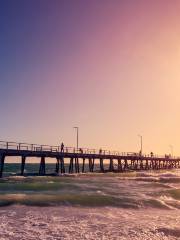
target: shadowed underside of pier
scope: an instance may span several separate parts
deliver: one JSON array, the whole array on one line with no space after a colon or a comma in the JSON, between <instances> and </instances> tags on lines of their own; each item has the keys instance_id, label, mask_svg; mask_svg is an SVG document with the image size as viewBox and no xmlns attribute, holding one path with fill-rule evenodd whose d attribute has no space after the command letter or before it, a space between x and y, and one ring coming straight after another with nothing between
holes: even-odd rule
<instances>
[{"instance_id":1,"label":"shadowed underside of pier","mask_svg":"<svg viewBox=\"0 0 180 240\"><path fill-rule=\"evenodd\" d=\"M40 159L39 171L38 174L41 175L46 175L46 158L52 158L56 159L56 162L54 170L54 174L74 173L95 172L95 164L100 166L98 172L116 172L144 170L154 170L165 169L180 168L180 157L173 157L168 155L162 156L155 155L151 153L151 155L140 154L133 152L127 152L129 153L115 151L99 150L84 148L79 148L79 149L68 147L63 147L63 149L59 146L53 146L21 143L0 141L0 178L3 174L4 164L7 157L21 157L21 168L20 174L24 176L24 171L27 158L31 158L35 157ZM68 164L68 169L64 166ZM88 166L88 169L84 166Z\"/></svg>"}]
</instances>

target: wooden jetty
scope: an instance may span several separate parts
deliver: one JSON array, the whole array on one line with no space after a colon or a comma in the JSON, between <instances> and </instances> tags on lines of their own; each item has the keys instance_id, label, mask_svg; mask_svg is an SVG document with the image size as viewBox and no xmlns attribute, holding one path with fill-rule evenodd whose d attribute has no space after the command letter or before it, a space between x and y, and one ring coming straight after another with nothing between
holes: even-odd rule
<instances>
[{"instance_id":1,"label":"wooden jetty","mask_svg":"<svg viewBox=\"0 0 180 240\"><path fill-rule=\"evenodd\" d=\"M174 157L167 155L162 156L154 155L153 154L149 155L134 153L122 153L115 151L98 150L85 148L80 148L78 149L70 147L64 147L62 150L60 146L53 146L33 144L0 141L0 178L3 174L4 165L6 157L21 157L21 165L20 174L24 176L24 171L27 158L31 158L35 157L40 159L39 171L39 175L46 175L46 158L52 158L56 159L55 170L54 170L56 174L72 173L76 173L85 172L85 166L89 165L88 166L88 172L95 172L95 164L99 166L98 172L120 172L132 170L154 170L165 169L180 168L180 157ZM68 163L68 169L65 167Z\"/></svg>"}]
</instances>

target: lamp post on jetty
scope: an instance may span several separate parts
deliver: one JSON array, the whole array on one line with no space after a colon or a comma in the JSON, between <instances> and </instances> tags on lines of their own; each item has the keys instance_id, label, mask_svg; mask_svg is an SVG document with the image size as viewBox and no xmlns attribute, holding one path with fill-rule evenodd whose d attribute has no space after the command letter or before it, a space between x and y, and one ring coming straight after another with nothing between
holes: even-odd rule
<instances>
[{"instance_id":1,"label":"lamp post on jetty","mask_svg":"<svg viewBox=\"0 0 180 240\"><path fill-rule=\"evenodd\" d=\"M75 130L76 128L76 144L77 150L78 152L79 144L79 127L74 127Z\"/></svg>"},{"instance_id":2,"label":"lamp post on jetty","mask_svg":"<svg viewBox=\"0 0 180 240\"><path fill-rule=\"evenodd\" d=\"M140 137L140 155L142 155L142 150L143 146L142 148L143 144L143 139L142 135L139 135L138 133L138 137Z\"/></svg>"}]
</instances>

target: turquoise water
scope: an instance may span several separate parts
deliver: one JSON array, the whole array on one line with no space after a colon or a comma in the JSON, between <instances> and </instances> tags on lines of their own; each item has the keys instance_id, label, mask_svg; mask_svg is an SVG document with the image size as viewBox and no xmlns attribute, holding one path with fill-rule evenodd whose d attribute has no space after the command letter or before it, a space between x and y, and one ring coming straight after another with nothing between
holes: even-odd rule
<instances>
[{"instance_id":1,"label":"turquoise water","mask_svg":"<svg viewBox=\"0 0 180 240\"><path fill-rule=\"evenodd\" d=\"M95 206L99 207L108 206L123 208L131 208L136 209L153 207L163 209L180 208L180 170L164 171L113 173L90 173L59 176L46 176L42 177L33 175L38 172L39 164L26 164L26 172L33 174L25 177L12 175L20 168L20 164L6 164L4 178L0 180L0 206L15 204L39 206L75 205L78 206ZM48 164L49 173L53 172L55 168L55 164Z\"/></svg>"},{"instance_id":2,"label":"turquoise water","mask_svg":"<svg viewBox=\"0 0 180 240\"><path fill-rule=\"evenodd\" d=\"M3 175L6 176L11 176L9 175L13 176L12 175L20 174L21 168L21 164L17 163L5 163L4 167L4 171ZM25 169L24 174L27 175L37 175L39 171L39 164L33 163L28 163L25 165ZM56 165L55 163L53 164L49 164L51 163L47 164L46 165L46 170L47 174L51 174L55 173L55 169ZM68 169L66 165L67 171Z\"/></svg>"},{"instance_id":3,"label":"turquoise water","mask_svg":"<svg viewBox=\"0 0 180 240\"><path fill-rule=\"evenodd\" d=\"M19 163L5 163L4 168L4 176L10 176L20 174L21 164ZM25 168L24 175L38 175L39 169L39 164L37 163L26 163ZM50 163L46 163L46 174L52 175L55 174L56 164L54 163L55 164ZM94 170L96 171L100 170L99 168L99 164L95 164L94 166ZM67 164L65 164L65 169L67 174L69 170L69 165ZM85 172L89 172L89 167L87 163L85 166ZM82 164L80 164L80 171L82 171ZM108 168L108 164L107 167L105 164L105 168ZM75 171L75 168L74 169Z\"/></svg>"}]
</instances>

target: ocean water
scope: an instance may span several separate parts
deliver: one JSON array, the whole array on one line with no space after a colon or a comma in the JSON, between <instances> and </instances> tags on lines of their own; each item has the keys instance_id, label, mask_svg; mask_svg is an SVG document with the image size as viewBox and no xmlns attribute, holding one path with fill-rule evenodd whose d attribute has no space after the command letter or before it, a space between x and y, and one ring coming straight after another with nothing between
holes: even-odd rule
<instances>
[{"instance_id":1,"label":"ocean water","mask_svg":"<svg viewBox=\"0 0 180 240\"><path fill-rule=\"evenodd\" d=\"M58 176L46 176L42 177L33 175L37 171L38 167L32 164L29 168L31 175L24 177L14 175L15 170L12 165L6 166L4 178L0 180L0 239L86 239L173 239L180 239L180 169L174 170L129 172L123 173L93 173L77 174Z\"/></svg>"}]
</instances>

